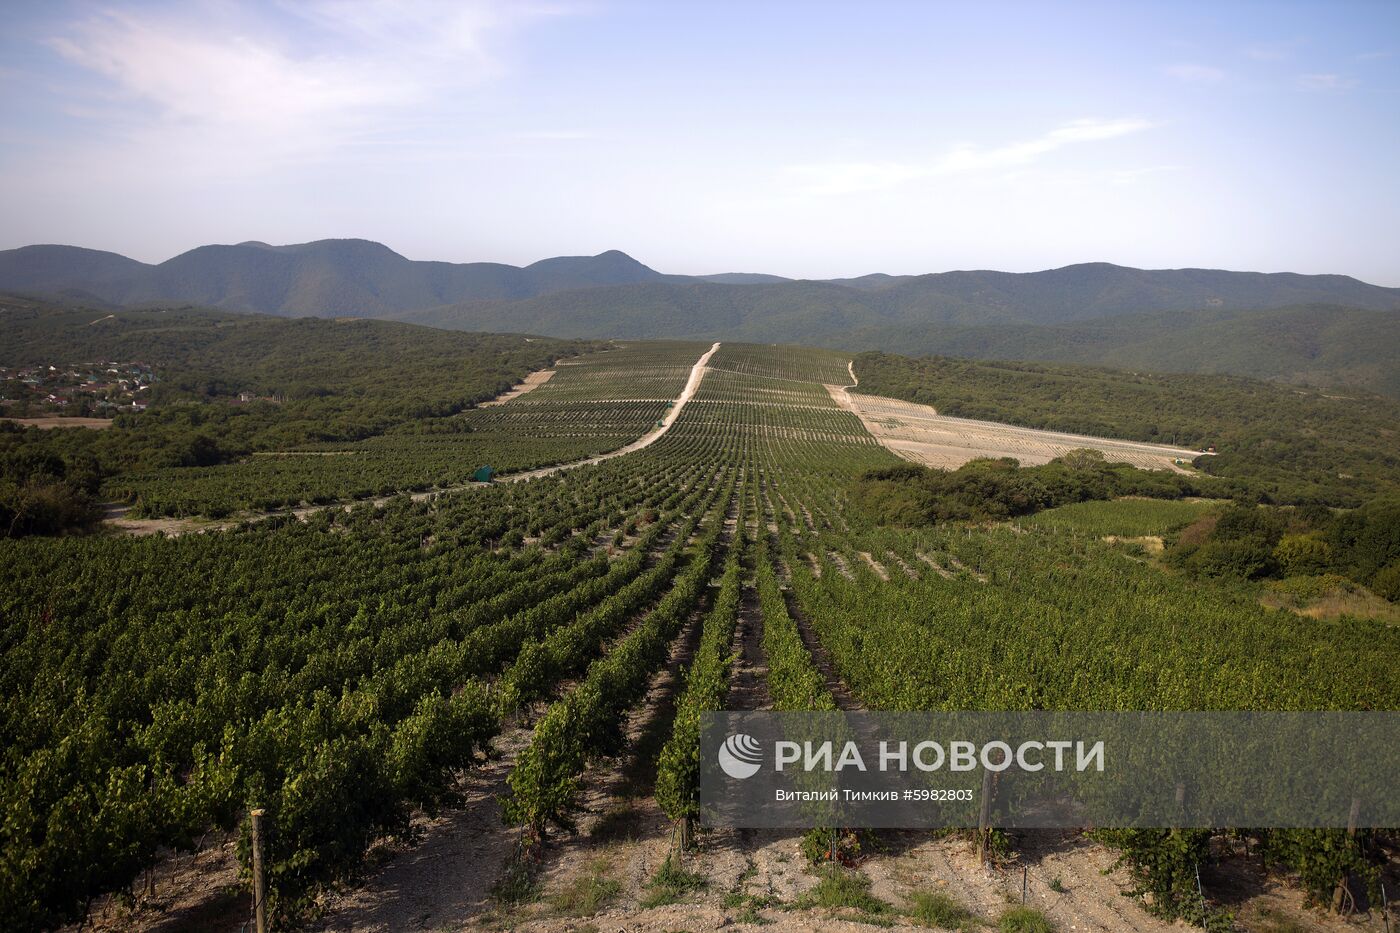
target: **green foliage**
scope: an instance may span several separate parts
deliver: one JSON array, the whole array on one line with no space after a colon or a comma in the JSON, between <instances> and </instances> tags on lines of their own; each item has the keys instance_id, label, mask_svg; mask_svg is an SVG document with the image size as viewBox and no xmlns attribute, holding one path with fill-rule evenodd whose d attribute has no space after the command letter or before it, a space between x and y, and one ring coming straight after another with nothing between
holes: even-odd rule
<instances>
[{"instance_id":1,"label":"green foliage","mask_svg":"<svg viewBox=\"0 0 1400 933\"><path fill-rule=\"evenodd\" d=\"M244 509L363 497L450 482L491 460L517 469L571 456L588 443L536 447L532 457L521 443L474 431L492 424L468 425L460 414L559 358L588 349L588 345L504 335L446 334L408 325L366 321L292 320L188 310L120 312L94 322L94 311L42 306L8 310L3 317L5 359L12 363L49 364L91 359L141 360L157 373L148 411L117 416L111 428L102 431L18 429L6 422L0 431L0 480L8 491L0 495L7 513L39 516L13 523L16 529L43 532L91 523L87 497L98 494L135 503L137 515L223 515ZM40 459L60 465L47 471L68 481L64 490L25 484L26 465ZM397 437L386 446L385 435L408 430L437 434L431 438ZM441 430L468 427L449 445ZM256 456L295 449L296 456Z\"/></svg>"},{"instance_id":2,"label":"green foliage","mask_svg":"<svg viewBox=\"0 0 1400 933\"><path fill-rule=\"evenodd\" d=\"M612 867L605 858L596 858L589 863L585 873L571 880L549 898L550 906L558 912L569 916L580 917L593 916L615 899L622 891L622 883L611 875Z\"/></svg>"},{"instance_id":3,"label":"green foliage","mask_svg":"<svg viewBox=\"0 0 1400 933\"><path fill-rule=\"evenodd\" d=\"M404 319L468 330L524 329L554 335L713 338L990 359L1028 359L1111 365L1130 370L1224 373L1325 385L1351 385L1391 394L1398 393L1396 348L1400 328L1395 291L1337 279L1262 278L1246 274L1197 270L1144 271L1096 263L1021 275L984 271L897 277L877 275L854 280L712 284L696 281L647 282L546 295L521 302L479 302L412 313Z\"/></svg>"},{"instance_id":4,"label":"green foliage","mask_svg":"<svg viewBox=\"0 0 1400 933\"><path fill-rule=\"evenodd\" d=\"M1325 529L1325 537L1337 553L1337 559L1349 568L1354 579L1368 584L1383 569L1400 561L1400 500L1391 499L1373 502L1356 511L1337 516Z\"/></svg>"},{"instance_id":5,"label":"green foliage","mask_svg":"<svg viewBox=\"0 0 1400 933\"><path fill-rule=\"evenodd\" d=\"M1214 501L1197 501L1124 498L1111 500L1083 502L1054 507L1027 517L1020 522L1025 527L1083 534L1096 537L1113 536L1131 537L1168 534L1205 515L1220 510L1221 504Z\"/></svg>"},{"instance_id":6,"label":"green foliage","mask_svg":"<svg viewBox=\"0 0 1400 933\"><path fill-rule=\"evenodd\" d=\"M1277 569L1268 542L1253 538L1243 538L1234 540L1210 541L1195 550L1188 556L1179 558L1181 565L1192 571L1206 576L1233 577L1251 579L1272 574Z\"/></svg>"},{"instance_id":7,"label":"green foliage","mask_svg":"<svg viewBox=\"0 0 1400 933\"><path fill-rule=\"evenodd\" d=\"M777 710L835 710L836 705L802 640L796 623L791 617L778 579L773 569L766 536L759 535L757 548L756 583L764 624L762 641L764 653L768 663L768 686Z\"/></svg>"},{"instance_id":8,"label":"green foliage","mask_svg":"<svg viewBox=\"0 0 1400 933\"><path fill-rule=\"evenodd\" d=\"M933 928L949 930L970 931L976 929L981 923L973 913L947 893L938 890L928 892L915 892L909 896L910 903L909 916L918 922Z\"/></svg>"},{"instance_id":9,"label":"green foliage","mask_svg":"<svg viewBox=\"0 0 1400 933\"><path fill-rule=\"evenodd\" d=\"M535 728L532 740L508 778L511 792L502 804L505 821L524 826L540 837L551 822L569 828L582 773L589 760L618 753L624 735L618 726L627 709L643 695L652 673L664 662L668 646L698 603L709 578L720 527L717 516L711 513L708 527L673 586L636 629L611 647L607 655L590 665L583 679L566 697L551 707ZM587 635L570 637L571 629L564 628L568 655L599 651L607 630L587 630ZM676 541L685 542L694 526L693 519L683 525Z\"/></svg>"},{"instance_id":10,"label":"green foliage","mask_svg":"<svg viewBox=\"0 0 1400 933\"><path fill-rule=\"evenodd\" d=\"M1222 512L1214 522L1197 535L1186 529L1168 552L1168 560L1187 571L1207 576L1251 578L1286 576L1295 581L1282 589L1300 596L1317 595L1327 578L1343 575L1358 584L1368 585L1383 598L1396 599L1395 589L1387 586L1386 568L1400 557L1400 505L1383 499L1351 512L1335 513L1328 510L1304 509L1291 510L1241 504Z\"/></svg>"},{"instance_id":11,"label":"green foliage","mask_svg":"<svg viewBox=\"0 0 1400 933\"><path fill-rule=\"evenodd\" d=\"M885 524L921 525L963 520L992 521L1033 514L1056 506L1126 495L1145 495L1169 498L1198 495L1213 485L1175 474L1140 470L1125 464L1107 464L1097 451L1074 451L1043 466L1021 468L1013 458L974 460L953 471L909 465L867 471L854 489L853 500L875 519Z\"/></svg>"},{"instance_id":12,"label":"green foliage","mask_svg":"<svg viewBox=\"0 0 1400 933\"><path fill-rule=\"evenodd\" d=\"M1390 564L1378 572L1373 579L1371 588L1378 595L1393 602L1400 602L1400 561Z\"/></svg>"},{"instance_id":13,"label":"green foliage","mask_svg":"<svg viewBox=\"0 0 1400 933\"><path fill-rule=\"evenodd\" d=\"M1113 367L1120 370L1231 375L1320 386L1347 386L1392 397L1400 396L1400 362L1396 355L1400 340L1400 318L1391 310L1364 310L1332 304L1255 310L1153 311L1123 314L1104 320L1074 321L1048 326L1033 324L898 326L872 328L818 342L915 356L926 354L984 360L1020 360Z\"/></svg>"},{"instance_id":14,"label":"green foliage","mask_svg":"<svg viewBox=\"0 0 1400 933\"><path fill-rule=\"evenodd\" d=\"M1381 866L1386 858L1376 831L1360 830L1354 835L1336 829L1274 829L1260 832L1265 859L1298 875L1309 903L1318 906L1330 906L1339 886L1350 877L1360 880L1360 890L1374 900L1380 897ZM1345 903L1347 911L1355 909L1355 904Z\"/></svg>"},{"instance_id":15,"label":"green foliage","mask_svg":"<svg viewBox=\"0 0 1400 933\"><path fill-rule=\"evenodd\" d=\"M1206 830L1183 830L1133 829L1129 830L1099 830L1098 837L1119 849L1121 864L1125 865L1136 886L1129 894L1140 899L1152 914L1168 919L1201 917L1204 909L1197 882L1200 865L1209 863L1211 833Z\"/></svg>"},{"instance_id":16,"label":"green foliage","mask_svg":"<svg viewBox=\"0 0 1400 933\"><path fill-rule=\"evenodd\" d=\"M1029 907L1022 906L1008 909L999 919L997 925L998 933L1056 933L1056 928L1041 912Z\"/></svg>"},{"instance_id":17,"label":"green foliage","mask_svg":"<svg viewBox=\"0 0 1400 933\"><path fill-rule=\"evenodd\" d=\"M859 871L837 867L822 870L821 878L815 887L796 902L797 908L853 909L865 914L878 917L892 913L893 909L889 903L875 896L870 892L871 880Z\"/></svg>"},{"instance_id":18,"label":"green foliage","mask_svg":"<svg viewBox=\"0 0 1400 933\"><path fill-rule=\"evenodd\" d=\"M826 827L818 827L805 832L799 844L799 849L805 861L811 866L838 864L853 864L859 856L862 848L860 832Z\"/></svg>"},{"instance_id":19,"label":"green foliage","mask_svg":"<svg viewBox=\"0 0 1400 933\"><path fill-rule=\"evenodd\" d=\"M1321 573L1332 563L1333 557L1331 546L1319 536L1314 534L1293 534L1283 536L1273 551L1273 559L1286 575L1300 575Z\"/></svg>"},{"instance_id":20,"label":"green foliage","mask_svg":"<svg viewBox=\"0 0 1400 933\"><path fill-rule=\"evenodd\" d=\"M552 699L510 779L509 817L537 831L571 819L588 765L623 750L623 724L690 619L702 628L681 711L721 706L745 561L752 561L773 705L783 709L835 709L830 674L866 709L1397 709L1400 701L1394 666L1400 629L1362 622L1303 619L1265 610L1237 583L1167 573L1049 522L874 526L850 503L855 477L896 462L816 383L792 380L829 377L830 359L726 346L666 438L635 454L553 476L415 502L406 497L174 539L85 536L0 540L0 914L18 930L76 919L91 896L124 889L166 849L188 849L211 827L238 828L249 806L266 807L273 902L281 920L294 919L326 889L352 877L372 840L404 833L413 810L450 803L455 773L481 759L503 716L532 715ZM1388 506L1378 502L1356 511L1209 508L1176 539L1200 548L1223 524L1222 541L1263 541L1270 556L1292 534L1326 541L1334 563L1373 581L1395 562ZM518 435L621 396L597 391L626 372L631 348L600 352L560 384L552 401L486 410ZM1196 835L1123 837L1144 885L1191 917L1184 859L1208 851ZM1320 890L1339 870L1360 874L1376 855L1366 840L1359 862L1329 838L1278 836L1269 846ZM677 819L693 812L693 731L679 715L656 791ZM679 348L664 347L631 402L677 382ZM822 895L888 921L839 867ZM1031 475L1053 494L1101 471L1087 463ZM598 870L568 900L588 911L607 899L609 873ZM1184 514L1147 511L1141 520L1176 524ZM812 840L859 839L858 834L824 828ZM529 860L510 888L529 896ZM1220 924L1223 914L1207 911L1196 922Z\"/></svg>"},{"instance_id":21,"label":"green foliage","mask_svg":"<svg viewBox=\"0 0 1400 933\"><path fill-rule=\"evenodd\" d=\"M692 893L702 890L707 884L705 876L683 868L676 856L673 854L668 856L661 866L648 882L639 906L645 909L679 902Z\"/></svg>"},{"instance_id":22,"label":"green foliage","mask_svg":"<svg viewBox=\"0 0 1400 933\"><path fill-rule=\"evenodd\" d=\"M744 515L741 510L737 524L739 538L730 548L714 605L702 626L701 641L686 677L684 690L677 703L671 736L659 755L655 792L657 802L672 820L693 820L699 815L698 790L700 763L699 735L701 713L721 709L728 686L728 677L732 659L730 648L739 605L742 568L746 545L743 535Z\"/></svg>"},{"instance_id":23,"label":"green foliage","mask_svg":"<svg viewBox=\"0 0 1400 933\"><path fill-rule=\"evenodd\" d=\"M21 537L32 534L53 534L68 530L85 530L101 519L102 509L93 496L101 479L96 462L89 456L78 453L62 453L33 442L44 434L37 428L24 429L10 422L0 422L0 537Z\"/></svg>"},{"instance_id":24,"label":"green foliage","mask_svg":"<svg viewBox=\"0 0 1400 933\"><path fill-rule=\"evenodd\" d=\"M721 494L703 457L673 462L672 484L648 484L646 461L422 503L399 498L383 506L321 512L306 523L268 521L239 530L176 539L96 537L1 542L0 614L6 621L0 714L0 843L11 858L0 864L0 911L21 930L73 918L94 893L122 889L166 847L189 847L211 827L235 828L249 805L268 811L267 860L275 912L294 918L326 887L351 875L373 839L405 832L412 809L448 802L456 772L478 760L498 725L499 696L481 686L518 654L525 638L543 638L590 614L642 572L663 532L677 531L676 550L686 547L685 517ZM588 554L603 529L628 526L641 514L655 518L618 558ZM498 540L527 533L542 546L500 550Z\"/></svg>"},{"instance_id":25,"label":"green foliage","mask_svg":"<svg viewBox=\"0 0 1400 933\"><path fill-rule=\"evenodd\" d=\"M1328 594L1339 590L1344 591L1355 588L1355 584L1340 575L1328 573L1317 575L1291 576L1268 584L1271 590L1306 600L1320 598Z\"/></svg>"}]
</instances>

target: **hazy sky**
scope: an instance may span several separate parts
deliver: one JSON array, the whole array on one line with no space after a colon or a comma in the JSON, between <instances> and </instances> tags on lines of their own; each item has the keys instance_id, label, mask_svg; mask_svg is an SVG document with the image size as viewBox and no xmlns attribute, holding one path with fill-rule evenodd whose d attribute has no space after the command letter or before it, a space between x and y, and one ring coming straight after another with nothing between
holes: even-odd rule
<instances>
[{"instance_id":1,"label":"hazy sky","mask_svg":"<svg viewBox=\"0 0 1400 933\"><path fill-rule=\"evenodd\" d=\"M516 262L619 248L666 272L762 271L812 277L985 268L1027 271L1095 259L1151 268L1192 266L1341 273L1400 287L1400 2L1018 3L425 2L310 0L264 3L10 3L0 45L0 248L44 241L88 245L155 262L202 243L356 236L379 240L412 259Z\"/></svg>"}]
</instances>

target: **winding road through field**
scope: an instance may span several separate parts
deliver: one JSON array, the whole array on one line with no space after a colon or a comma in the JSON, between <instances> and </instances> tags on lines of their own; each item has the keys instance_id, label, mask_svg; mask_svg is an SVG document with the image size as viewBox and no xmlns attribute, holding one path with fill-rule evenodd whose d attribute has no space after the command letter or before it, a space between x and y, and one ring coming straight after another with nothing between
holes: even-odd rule
<instances>
[{"instance_id":1,"label":"winding road through field","mask_svg":"<svg viewBox=\"0 0 1400 933\"><path fill-rule=\"evenodd\" d=\"M644 449L657 441L667 433L700 385L710 360L720 347L721 342L716 342L696 362L680 395L676 398L659 425L638 439L619 449L584 459L500 477L499 482L516 482L548 475L582 466L595 464Z\"/></svg>"},{"instance_id":2,"label":"winding road through field","mask_svg":"<svg viewBox=\"0 0 1400 933\"><path fill-rule=\"evenodd\" d=\"M380 506L393 497L385 496L371 499L355 500L244 514L235 519L211 522L177 518L135 519L126 517L130 507L116 504L108 505L104 523L121 532L134 535L163 534L174 536L184 533L226 529L250 521L286 515L303 518L326 509L345 508L368 502ZM497 483L518 482L550 475L578 467L595 464L641 450L653 444L667 433L700 385L710 360L720 347L721 342L716 342L694 364L684 387L658 426L631 443L612 451L586 458L499 477ZM436 495L493 485L489 483L471 482L409 494L412 500L420 501Z\"/></svg>"}]
</instances>

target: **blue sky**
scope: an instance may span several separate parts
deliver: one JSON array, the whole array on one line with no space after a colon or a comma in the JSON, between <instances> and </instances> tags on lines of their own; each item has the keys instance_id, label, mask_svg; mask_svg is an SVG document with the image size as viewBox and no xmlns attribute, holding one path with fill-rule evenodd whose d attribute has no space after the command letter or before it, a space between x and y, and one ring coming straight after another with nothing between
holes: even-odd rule
<instances>
[{"instance_id":1,"label":"blue sky","mask_svg":"<svg viewBox=\"0 0 1400 933\"><path fill-rule=\"evenodd\" d=\"M356 236L379 240L411 258L516 262L617 248L667 272L765 271L806 278L988 267L1019 272L1097 260L1154 268L1190 266L1345 274L1400 287L1400 3L812 3L448 2L340 0L242 4L187 3L8 3L0 55L0 249L36 242L75 243L155 262L202 243Z\"/></svg>"}]
</instances>

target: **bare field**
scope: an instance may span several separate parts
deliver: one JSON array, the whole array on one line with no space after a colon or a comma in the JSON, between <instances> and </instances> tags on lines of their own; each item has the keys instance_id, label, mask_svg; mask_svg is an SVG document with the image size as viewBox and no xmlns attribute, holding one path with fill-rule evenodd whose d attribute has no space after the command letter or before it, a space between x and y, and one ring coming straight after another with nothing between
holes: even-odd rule
<instances>
[{"instance_id":1,"label":"bare field","mask_svg":"<svg viewBox=\"0 0 1400 933\"><path fill-rule=\"evenodd\" d=\"M24 426L33 426L45 430L60 428L75 428L104 429L108 428L113 424L112 419L100 418L53 416L26 418L0 418L0 420L14 423Z\"/></svg>"},{"instance_id":2,"label":"bare field","mask_svg":"<svg viewBox=\"0 0 1400 933\"><path fill-rule=\"evenodd\" d=\"M1180 459L1187 463L1201 455L1200 451L1154 444L1071 434L941 415L931 406L849 392L849 387L826 386L836 404L855 413L870 432L883 446L906 459L936 468L955 469L976 458L1011 457L1026 466L1043 464L1072 450L1088 448L1101 451L1109 462L1124 462L1140 468L1191 472L1175 462Z\"/></svg>"},{"instance_id":3,"label":"bare field","mask_svg":"<svg viewBox=\"0 0 1400 933\"><path fill-rule=\"evenodd\" d=\"M499 406L519 397L548 382L558 370L551 369L532 372L527 375L524 380L497 398L481 403L477 406L482 408Z\"/></svg>"}]
</instances>

